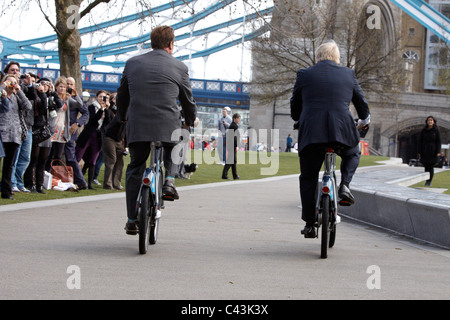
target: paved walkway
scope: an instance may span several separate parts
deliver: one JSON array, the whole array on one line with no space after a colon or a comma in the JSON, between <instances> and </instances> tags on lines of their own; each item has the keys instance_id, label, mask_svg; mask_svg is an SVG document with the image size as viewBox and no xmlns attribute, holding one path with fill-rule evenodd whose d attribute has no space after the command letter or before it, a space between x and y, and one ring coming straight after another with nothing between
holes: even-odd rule
<instances>
[{"instance_id":1,"label":"paved walkway","mask_svg":"<svg viewBox=\"0 0 450 320\"><path fill-rule=\"evenodd\" d=\"M385 165L377 167L365 167L359 168L351 185L352 188L360 187L366 189L403 197L407 197L411 199L416 199L431 203L444 205L450 207L450 195L443 194L441 193L446 190L428 187L418 188L406 188L405 186L411 185L421 181L424 185L425 180L429 178L429 173L425 173L423 167L409 167L408 165L396 162L398 159L389 161L384 161ZM449 169L441 169L435 168L435 173Z\"/></svg>"},{"instance_id":2,"label":"paved walkway","mask_svg":"<svg viewBox=\"0 0 450 320\"><path fill-rule=\"evenodd\" d=\"M0 212L0 299L201 299L278 299L282 300L311 299L450 299L450 251L422 244L344 219L338 227L336 246L330 250L328 259L320 259L320 242L316 239L305 239L300 236L300 230L303 226L300 216L297 175L252 181L235 181L206 185L179 188L181 200L167 204L161 219L158 243L145 255L138 255L138 237L126 235L123 229L126 219L124 193L26 204L2 206ZM355 186L363 182L374 169L367 169L357 173ZM378 176L391 170L387 167L377 168Z\"/></svg>"}]
</instances>

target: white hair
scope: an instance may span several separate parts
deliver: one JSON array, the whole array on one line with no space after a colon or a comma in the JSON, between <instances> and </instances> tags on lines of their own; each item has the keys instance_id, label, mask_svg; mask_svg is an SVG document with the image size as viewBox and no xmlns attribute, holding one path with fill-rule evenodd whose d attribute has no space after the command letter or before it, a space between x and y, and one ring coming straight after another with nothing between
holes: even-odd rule
<instances>
[{"instance_id":1,"label":"white hair","mask_svg":"<svg viewBox=\"0 0 450 320\"><path fill-rule=\"evenodd\" d=\"M333 61L338 64L340 63L340 54L339 49L335 41L331 40L320 45L316 52L316 58L317 62L325 60L329 60Z\"/></svg>"}]
</instances>

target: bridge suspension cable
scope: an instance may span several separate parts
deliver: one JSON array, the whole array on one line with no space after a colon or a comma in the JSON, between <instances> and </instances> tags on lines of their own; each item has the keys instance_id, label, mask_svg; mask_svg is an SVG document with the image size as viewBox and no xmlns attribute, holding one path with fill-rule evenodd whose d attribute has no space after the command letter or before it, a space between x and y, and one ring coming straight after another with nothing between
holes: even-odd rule
<instances>
[{"instance_id":1,"label":"bridge suspension cable","mask_svg":"<svg viewBox=\"0 0 450 320\"><path fill-rule=\"evenodd\" d=\"M191 27L191 32L186 32L176 36L176 40L192 41L210 34L214 34L232 26L241 26L256 19L272 15L273 7L264 8L240 17L231 17L226 21L203 27L195 30L193 26L209 16L222 10L237 0L219 0L214 2L209 6L185 17L180 21L171 24L174 30L180 30L185 27ZM121 41L113 40L114 42L80 48L80 61L82 66L95 65L108 66L114 68L120 68L124 66L126 58L118 60L118 56L150 48L150 32L137 36L133 36L126 40ZM4 58L20 55L20 58L13 58L22 63L33 65L41 64L44 60L48 64L59 64L59 58L57 49L43 49L44 44L57 42L57 35L53 35L27 40L18 41L0 36L1 45L0 55ZM154 8L96 24L78 29L81 35L88 35L111 27L133 22L179 7L186 6L197 1L195 0L175 0L158 6ZM183 60L208 56L212 54L240 44L244 41L248 41L268 31L267 26L264 22L261 26L251 31L235 37L226 37L220 42L227 41L208 48L197 49L194 53L186 54L180 52L174 55L177 59ZM109 57L115 57L115 61L101 60Z\"/></svg>"}]
</instances>

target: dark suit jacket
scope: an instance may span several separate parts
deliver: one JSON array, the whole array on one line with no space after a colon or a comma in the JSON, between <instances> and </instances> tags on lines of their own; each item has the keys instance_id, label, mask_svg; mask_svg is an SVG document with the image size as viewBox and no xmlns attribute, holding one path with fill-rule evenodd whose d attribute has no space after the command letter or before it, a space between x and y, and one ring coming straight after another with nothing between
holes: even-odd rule
<instances>
[{"instance_id":1,"label":"dark suit jacket","mask_svg":"<svg viewBox=\"0 0 450 320\"><path fill-rule=\"evenodd\" d=\"M354 104L359 118L365 120L369 115L369 107L352 69L342 67L331 61L324 60L309 68L299 70L290 103L292 120L299 121L298 146L299 155L304 147L311 144L328 143L339 143L349 147L355 147L359 142L360 137L349 109L350 101Z\"/></svg>"},{"instance_id":2,"label":"dark suit jacket","mask_svg":"<svg viewBox=\"0 0 450 320\"><path fill-rule=\"evenodd\" d=\"M234 150L239 146L240 138L239 131L236 130L238 130L238 126L233 120L226 131L231 130L229 131L233 130L234 137L233 139L234 145L233 143Z\"/></svg>"},{"instance_id":3,"label":"dark suit jacket","mask_svg":"<svg viewBox=\"0 0 450 320\"><path fill-rule=\"evenodd\" d=\"M123 121L127 119L126 137L128 143L143 141L158 141L167 142L178 141L179 137L171 137L174 131L181 128L181 114L177 102L178 98L181 105L186 125L193 125L196 115L196 105L193 98L187 66L162 49L156 49L147 53L130 58L127 62L122 76L120 86L117 91L117 103L118 113Z\"/></svg>"}]
</instances>

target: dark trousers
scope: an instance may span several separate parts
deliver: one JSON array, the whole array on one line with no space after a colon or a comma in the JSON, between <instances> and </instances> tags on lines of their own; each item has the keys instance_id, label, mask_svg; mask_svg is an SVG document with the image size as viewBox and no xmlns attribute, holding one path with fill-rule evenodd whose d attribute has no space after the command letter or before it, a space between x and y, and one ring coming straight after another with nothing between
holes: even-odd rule
<instances>
[{"instance_id":1,"label":"dark trousers","mask_svg":"<svg viewBox=\"0 0 450 320\"><path fill-rule=\"evenodd\" d=\"M31 152L30 163L24 175L24 179L25 187L30 188L34 186L40 189L43 185L45 165L50 151L50 147L41 147L34 145Z\"/></svg>"},{"instance_id":2,"label":"dark trousers","mask_svg":"<svg viewBox=\"0 0 450 320\"><path fill-rule=\"evenodd\" d=\"M424 163L425 172L429 172L429 182L431 182L433 178L434 174L434 164L426 163Z\"/></svg>"},{"instance_id":3,"label":"dark trousers","mask_svg":"<svg viewBox=\"0 0 450 320\"><path fill-rule=\"evenodd\" d=\"M73 168L74 178L74 184L78 185L79 187L86 186L86 180L85 180L75 154L76 148L76 140L78 135L77 133L72 135L70 140L69 141L65 143L64 150L67 165L72 167Z\"/></svg>"},{"instance_id":4,"label":"dark trousers","mask_svg":"<svg viewBox=\"0 0 450 320\"><path fill-rule=\"evenodd\" d=\"M237 179L236 178L238 177L236 164L237 162L237 155L236 148L234 148L233 152L230 152L230 150L228 150L228 157L222 173L222 178L227 178L228 176L228 172L231 167L232 170L233 178ZM231 157L232 156L235 158L231 159Z\"/></svg>"},{"instance_id":5,"label":"dark trousers","mask_svg":"<svg viewBox=\"0 0 450 320\"><path fill-rule=\"evenodd\" d=\"M126 196L127 214L128 218L132 220L136 219L136 203L144 172L148 164L147 163L151 150L151 146L150 142L136 142L129 144L130 162L126 171ZM164 165L166 170L165 175L174 177L177 171L178 166L172 162L175 160L176 164L181 159L172 159L172 150L177 143L163 143L164 155Z\"/></svg>"},{"instance_id":6,"label":"dark trousers","mask_svg":"<svg viewBox=\"0 0 450 320\"><path fill-rule=\"evenodd\" d=\"M16 155L18 151L20 145L13 142L3 142L4 152L5 150L5 156L3 160L2 178L1 183L1 192L2 196L6 197L11 195L12 186L11 178L13 171Z\"/></svg>"},{"instance_id":7,"label":"dark trousers","mask_svg":"<svg viewBox=\"0 0 450 320\"><path fill-rule=\"evenodd\" d=\"M103 155L105 166L103 187L109 189L114 188L119 189L121 185L121 181L124 163L123 156L123 152L124 150L122 141L117 142L113 139L109 137L105 136L103 139L102 147L103 151L102 153Z\"/></svg>"},{"instance_id":8,"label":"dark trousers","mask_svg":"<svg viewBox=\"0 0 450 320\"><path fill-rule=\"evenodd\" d=\"M62 160L62 158L64 151L65 143L53 142L52 141L52 145L48 157L46 164L46 171L49 172L51 171L51 162L56 159Z\"/></svg>"},{"instance_id":9,"label":"dark trousers","mask_svg":"<svg viewBox=\"0 0 450 320\"><path fill-rule=\"evenodd\" d=\"M299 178L300 182L300 194L302 205L302 218L306 223L308 225L313 225L315 221L315 207L317 187L319 177L319 173L325 158L326 149L324 145L318 144L312 144L303 149L300 154L300 167L301 173ZM358 146L351 148L345 147L338 152L338 155L342 158L340 170L341 170L341 183L345 183L350 184L353 176L359 164L360 154L359 147Z\"/></svg>"}]
</instances>

